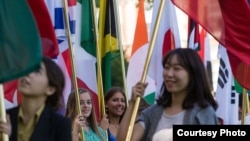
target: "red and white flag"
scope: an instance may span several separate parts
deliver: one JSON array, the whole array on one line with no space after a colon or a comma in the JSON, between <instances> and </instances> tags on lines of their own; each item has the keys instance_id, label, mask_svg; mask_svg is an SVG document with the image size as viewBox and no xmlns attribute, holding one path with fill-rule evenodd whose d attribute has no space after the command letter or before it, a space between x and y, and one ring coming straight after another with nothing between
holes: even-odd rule
<instances>
[{"instance_id":1,"label":"red and white flag","mask_svg":"<svg viewBox=\"0 0 250 141\"><path fill-rule=\"evenodd\" d=\"M149 72L148 74L155 80L156 84L156 93L159 94L161 86L163 82L163 78L162 76L163 72L162 61L164 55L169 51L176 48L181 47L181 44L179 34L178 26L175 7L172 3L171 0L166 0L163 11L162 16L163 17L159 17L160 19L159 30L158 28L156 39L152 56L149 68ZM161 0L155 0L154 2L152 20L150 32L151 36L154 31L153 31L155 24ZM157 99L158 95L156 95Z\"/></svg>"},{"instance_id":2,"label":"red and white flag","mask_svg":"<svg viewBox=\"0 0 250 141\"><path fill-rule=\"evenodd\" d=\"M250 32L249 24L250 22L250 10L249 5L247 0L172 0L174 4L187 14L194 20L198 23L218 41L222 45L227 49L229 59L234 77L244 88L250 89L250 79L246 79L250 76L250 71L246 71L250 69L250 59L249 55L250 49L250 41L248 36L247 36Z\"/></svg>"}]
</instances>

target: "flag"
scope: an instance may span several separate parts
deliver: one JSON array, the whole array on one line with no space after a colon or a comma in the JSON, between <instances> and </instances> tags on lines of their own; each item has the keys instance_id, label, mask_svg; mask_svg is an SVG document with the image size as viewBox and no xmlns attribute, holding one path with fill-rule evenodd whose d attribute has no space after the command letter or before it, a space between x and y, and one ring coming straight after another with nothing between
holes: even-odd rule
<instances>
[{"instance_id":1,"label":"flag","mask_svg":"<svg viewBox=\"0 0 250 141\"><path fill-rule=\"evenodd\" d=\"M206 67L206 71L208 78L209 82L211 91L213 90L212 69L211 59L210 50L209 36L207 33L202 27L199 27L199 24L198 24L190 18L189 19L188 43L188 48L192 48L192 49L196 50L204 64L205 69ZM200 30L201 28L201 32Z\"/></svg>"},{"instance_id":2,"label":"flag","mask_svg":"<svg viewBox=\"0 0 250 141\"><path fill-rule=\"evenodd\" d=\"M67 100L70 93L73 88L72 87L72 81L71 77L72 75L70 58L68 41L67 38L66 27L65 23L64 18L63 4L61 0L47 0L46 3L54 28L54 29L59 47L59 53L57 57L53 59L61 68L63 71L65 79L65 87L63 93L63 102L62 100L63 108L59 111L63 114L64 114L66 107ZM70 30L69 28L71 34L70 34L73 44L75 43L75 36L76 16L76 0L67 0L68 11L69 11L68 15L67 15L69 20Z\"/></svg>"},{"instance_id":3,"label":"flag","mask_svg":"<svg viewBox=\"0 0 250 141\"><path fill-rule=\"evenodd\" d=\"M91 1L89 0L85 1L81 0L75 1L77 0L68 0L67 2L69 11L68 12L69 22L73 48L73 56L78 87L87 89L92 94L93 102L96 112L97 117L99 117L98 101L97 92L96 72L96 68L95 47L96 47L93 26L93 16L91 12ZM54 16L53 21L58 42L59 42L59 50L60 52L56 60L60 67L64 70L64 74L66 79L66 86L64 90L64 103L66 107L66 105L70 91L73 89L72 80L73 82L72 75L72 69L69 46L67 38L66 29L64 22L63 10L63 6L62 1L59 0L47 1L47 6L49 9L51 17ZM64 112L65 108L61 111Z\"/></svg>"},{"instance_id":4,"label":"flag","mask_svg":"<svg viewBox=\"0 0 250 141\"><path fill-rule=\"evenodd\" d=\"M150 63L149 70L149 76L153 78L155 80L156 86L156 93L158 94L160 93L160 89L163 82L163 78L162 76L163 72L162 61L164 55L169 51L176 48L181 46L176 15L175 7L170 0L166 0L163 11L162 16L160 21L159 28L157 32L156 40L155 43L152 56ZM152 20L150 31L152 36L153 31L155 24L160 3L161 0L155 0L153 5L153 9ZM158 97L158 95L155 96Z\"/></svg>"},{"instance_id":5,"label":"flag","mask_svg":"<svg viewBox=\"0 0 250 141\"><path fill-rule=\"evenodd\" d=\"M218 51L218 57L220 61L219 72L217 88L215 96L216 100L218 103L218 108L216 111L217 116L223 120L223 124L227 125L228 124L238 124L238 94L235 88L234 82L234 78L232 74L231 68L228 57L227 53L226 48L220 45Z\"/></svg>"},{"instance_id":6,"label":"flag","mask_svg":"<svg viewBox=\"0 0 250 141\"><path fill-rule=\"evenodd\" d=\"M36 1L36 3L31 2L27 3L26 1L21 0L17 2L5 1L1 1L1 27L1 33L5 36L0 37L1 42L1 46L0 59L5 64L0 63L1 69L1 74L6 70L8 74L2 74L6 77L11 77L7 75L12 72L11 81L6 81L3 86L4 90L5 104L5 108L8 109L17 105L21 102L21 95L17 93L17 83L16 76L21 76L28 73L27 68L30 71L34 70L34 65L39 68L43 49L43 55L48 56L52 56L56 55L57 46L57 42L55 42L55 36L52 24L48 15L48 12L42 1ZM44 31L44 25L39 22L46 22L46 28ZM22 14L20 16L16 16L16 13ZM42 20L39 20L39 16L42 16ZM4 49L8 46L8 50ZM15 47L23 47L20 49ZM16 18L10 18L14 16ZM19 65L13 65L17 63ZM17 52L21 55L16 54ZM6 6L11 6L7 8ZM5 43L8 41L8 44ZM37 9L39 12L38 14Z\"/></svg>"},{"instance_id":7,"label":"flag","mask_svg":"<svg viewBox=\"0 0 250 141\"><path fill-rule=\"evenodd\" d=\"M91 0L78 0L77 5L77 10L79 15L77 15L77 22L76 39L76 48L82 52L75 50L76 54L77 73L79 86L81 86L89 90L92 94L94 105L96 112L97 119L99 120L101 115L100 114L100 110L98 104L97 80L96 73L96 61L97 63L96 56L96 39L94 31L94 24L96 24L92 21L94 20L93 14L91 10Z\"/></svg>"},{"instance_id":8,"label":"flag","mask_svg":"<svg viewBox=\"0 0 250 141\"><path fill-rule=\"evenodd\" d=\"M29 73L40 67L41 60L42 56L41 49L41 42L39 38L39 35L36 23L27 3L23 0L13 2L15 1L2 0L0 3L0 29L1 33L0 38L0 64L1 68L0 73L0 83L3 83L12 80ZM16 13L21 14L18 16L16 16Z\"/></svg>"},{"instance_id":9,"label":"flag","mask_svg":"<svg viewBox=\"0 0 250 141\"><path fill-rule=\"evenodd\" d=\"M132 48L131 56L128 67L127 74L127 81L128 99L132 98L131 97L132 87L139 81L141 80L142 75L145 63L148 50L148 38L147 27L145 19L144 8L144 0L140 0L137 18L137 22L135 31L134 40ZM144 97L147 102L151 104L155 103L154 102L155 94L155 84L153 79L148 76L147 75L145 82L148 82L148 86L145 91Z\"/></svg>"},{"instance_id":10,"label":"flag","mask_svg":"<svg viewBox=\"0 0 250 141\"><path fill-rule=\"evenodd\" d=\"M98 42L100 43L99 45L100 49L102 72L103 88L105 93L112 86L111 81L111 70L112 52L117 51L118 51L117 34L116 26L117 26L115 14L115 12L113 0L104 0L100 2L99 19L99 37L100 37Z\"/></svg>"},{"instance_id":11,"label":"flag","mask_svg":"<svg viewBox=\"0 0 250 141\"><path fill-rule=\"evenodd\" d=\"M208 33L202 28L201 30L200 37L200 46L201 48L199 52L198 50L198 54L203 58L203 60L206 70L206 74L207 72L208 79L210 86L211 91L215 90L213 88L213 78L212 71L211 54L210 41L210 37Z\"/></svg>"},{"instance_id":12,"label":"flag","mask_svg":"<svg viewBox=\"0 0 250 141\"><path fill-rule=\"evenodd\" d=\"M52 58L56 57L59 53L58 43L56 37L54 29L49 13L46 5L44 1L45 0L28 0L29 7L31 8L33 14L36 21L37 26L38 26L40 37L41 38L43 55L48 57Z\"/></svg>"},{"instance_id":13,"label":"flag","mask_svg":"<svg viewBox=\"0 0 250 141\"><path fill-rule=\"evenodd\" d=\"M232 69L233 74L235 78L240 84L246 88L250 89L250 80L247 79L250 75L250 60L248 52L250 51L250 41L247 35L250 31L249 25L250 21L250 11L249 6L247 0L201 0L203 1L197 0L172 0L174 4L186 13L193 19L202 26L222 45L227 49L228 55Z\"/></svg>"}]
</instances>

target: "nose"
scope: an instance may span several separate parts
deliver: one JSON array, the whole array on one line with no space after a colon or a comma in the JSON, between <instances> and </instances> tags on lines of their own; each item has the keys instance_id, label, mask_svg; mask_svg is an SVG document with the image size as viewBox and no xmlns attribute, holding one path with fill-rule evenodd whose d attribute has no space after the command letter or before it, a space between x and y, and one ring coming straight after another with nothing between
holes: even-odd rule
<instances>
[{"instance_id":1,"label":"nose","mask_svg":"<svg viewBox=\"0 0 250 141\"><path fill-rule=\"evenodd\" d=\"M82 109L83 108L89 107L88 106L87 102L82 102L81 105Z\"/></svg>"},{"instance_id":2,"label":"nose","mask_svg":"<svg viewBox=\"0 0 250 141\"><path fill-rule=\"evenodd\" d=\"M169 69L164 69L163 73L164 77L169 77L173 76L174 72L175 71L171 68L167 68Z\"/></svg>"},{"instance_id":3,"label":"nose","mask_svg":"<svg viewBox=\"0 0 250 141\"><path fill-rule=\"evenodd\" d=\"M125 103L121 100L119 100L118 103L118 105L125 105Z\"/></svg>"}]
</instances>

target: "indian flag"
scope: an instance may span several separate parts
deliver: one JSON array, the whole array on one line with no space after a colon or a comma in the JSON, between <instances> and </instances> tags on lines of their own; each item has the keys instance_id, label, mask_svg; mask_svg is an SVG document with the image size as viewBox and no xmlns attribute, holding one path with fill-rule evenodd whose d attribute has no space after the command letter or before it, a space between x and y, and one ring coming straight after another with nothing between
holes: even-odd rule
<instances>
[{"instance_id":1,"label":"indian flag","mask_svg":"<svg viewBox=\"0 0 250 141\"><path fill-rule=\"evenodd\" d=\"M144 0L140 0L136 27L135 32L134 40L132 50L131 57L129 63L127 74L127 81L128 99L132 98L131 97L132 87L139 81L141 80L142 75L146 58L148 50L148 37L147 28L145 20L144 7ZM149 84L145 92L144 98L148 103L152 104L154 103L155 91L155 83L153 79L148 76L147 75L145 83L146 82L150 83Z\"/></svg>"}]
</instances>

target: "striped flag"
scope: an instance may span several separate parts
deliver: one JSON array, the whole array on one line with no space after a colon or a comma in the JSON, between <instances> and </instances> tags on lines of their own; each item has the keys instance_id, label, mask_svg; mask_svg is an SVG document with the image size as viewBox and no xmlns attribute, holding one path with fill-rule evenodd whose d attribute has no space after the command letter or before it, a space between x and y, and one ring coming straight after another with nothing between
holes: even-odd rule
<instances>
[{"instance_id":1,"label":"striped flag","mask_svg":"<svg viewBox=\"0 0 250 141\"><path fill-rule=\"evenodd\" d=\"M226 49L222 46L220 44L218 51L218 57L220 61L219 72L217 88L215 96L216 100L218 103L218 109L216 110L217 116L223 120L223 124L227 125L228 124L238 124L238 94L236 91L234 83L234 79L232 73L231 68L227 54L227 53Z\"/></svg>"},{"instance_id":2,"label":"striped flag","mask_svg":"<svg viewBox=\"0 0 250 141\"><path fill-rule=\"evenodd\" d=\"M108 89L112 87L112 81L111 77L112 69L111 71L112 54L114 51L118 51L117 33L117 29L116 26L117 26L116 19L115 7L113 0L102 0L104 1L100 1L99 18L99 37L100 37L98 42L100 43L99 45L100 49L102 72L102 76L104 93L107 92Z\"/></svg>"},{"instance_id":3,"label":"striped flag","mask_svg":"<svg viewBox=\"0 0 250 141\"><path fill-rule=\"evenodd\" d=\"M149 76L150 76L155 80L156 86L156 93L159 94L161 86L163 82L163 78L162 76L163 72L163 68L161 63L162 61L163 56L169 51L176 48L181 46L178 28L178 25L176 15L175 7L170 0L166 0L163 11L162 17L158 17L161 18L159 28L157 32L157 35L155 45L152 56L149 68ZM156 21L157 15L161 0L155 0L154 2L152 20L150 32L153 33L154 26ZM157 99L158 95L156 95Z\"/></svg>"},{"instance_id":4,"label":"striped flag","mask_svg":"<svg viewBox=\"0 0 250 141\"><path fill-rule=\"evenodd\" d=\"M133 43L131 56L128 67L127 76L127 81L128 99L132 98L131 97L132 87L139 81L141 80L143 70L145 62L148 49L148 36L146 23L145 19L144 8L144 0L140 0L136 26L134 38L134 42ZM155 91L155 84L153 79L148 76L147 76L145 81L149 83L147 88L145 91L144 98L148 103L152 104L154 103Z\"/></svg>"}]
</instances>

